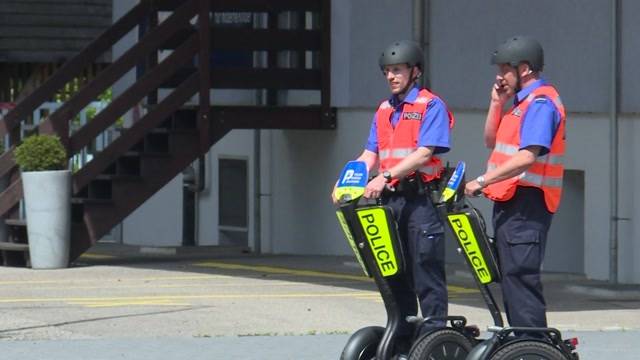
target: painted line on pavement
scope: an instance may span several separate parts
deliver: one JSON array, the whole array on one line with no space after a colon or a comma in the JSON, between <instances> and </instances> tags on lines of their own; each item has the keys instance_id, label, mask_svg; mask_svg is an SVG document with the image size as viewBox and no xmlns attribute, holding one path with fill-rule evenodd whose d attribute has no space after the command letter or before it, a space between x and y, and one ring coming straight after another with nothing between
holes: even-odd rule
<instances>
[{"instance_id":1,"label":"painted line on pavement","mask_svg":"<svg viewBox=\"0 0 640 360\"><path fill-rule=\"evenodd\" d=\"M112 255L95 253L83 253L79 258L80 260L85 259L105 260L108 259L116 259L117 257Z\"/></svg>"},{"instance_id":2,"label":"painted line on pavement","mask_svg":"<svg viewBox=\"0 0 640 360\"><path fill-rule=\"evenodd\" d=\"M370 278L364 276L325 272L317 271L286 268L260 265L250 265L229 263L214 261L207 261L203 262L194 263L194 266L202 267L215 268L229 270L242 270L265 273L291 275L326 278L337 279L345 279L366 282L373 282Z\"/></svg>"},{"instance_id":3,"label":"painted line on pavement","mask_svg":"<svg viewBox=\"0 0 640 360\"><path fill-rule=\"evenodd\" d=\"M126 278L120 277L108 279L100 279L101 282L105 282L109 281L116 282L121 282L125 281L129 282L136 281L155 281L178 280L205 280L212 279L231 278L231 276L225 275L190 275L186 276L145 277L139 278ZM95 283L97 279L78 279L75 278L71 279L47 280L10 280L0 281L0 286L7 285L28 285L51 284L83 283Z\"/></svg>"},{"instance_id":4,"label":"painted line on pavement","mask_svg":"<svg viewBox=\"0 0 640 360\"><path fill-rule=\"evenodd\" d=\"M270 298L274 299L343 297L380 302L381 298L377 291L349 291L334 293L297 293L293 292L276 294L254 293L228 294L163 295L145 296L87 297L62 297L58 298L44 297L16 298L0 298L0 303L46 303L59 302L88 307L159 306L190 306L190 301L224 299L245 299ZM347 282L373 282L370 278L364 276L267 266L238 264L214 261L206 261L193 264L197 266L220 269L247 271L294 276L300 276L340 280ZM119 284L123 282L133 283L138 282L184 280L233 279L232 275L190 275L186 276L179 276L101 279L101 283L115 282ZM12 280L0 281L0 286L59 284L95 283L96 279L67 279L65 280ZM450 298L467 293L477 293L479 290L449 285ZM147 287L151 286L169 288L182 286L179 284L145 284L136 287ZM201 287L212 286L212 287L233 286L238 284L187 284ZM283 286L293 286L298 284L283 281L281 282L269 282L270 286L276 285ZM92 286L83 288L105 288L105 286L99 287ZM121 287L135 287L135 285L122 285Z\"/></svg>"},{"instance_id":5,"label":"painted line on pavement","mask_svg":"<svg viewBox=\"0 0 640 360\"><path fill-rule=\"evenodd\" d=\"M233 294L213 294L191 295L168 295L146 296L114 297L71 297L49 298L45 297L39 298L4 298L0 299L0 303L4 304L13 303L53 303L60 302L72 304L99 304L122 303L141 303L146 301L151 303L174 302L184 304L185 301L194 300L238 299L267 299L271 298L275 299L314 298L339 298L341 297L352 298L372 293L365 291L359 291L355 292L323 293L304 293L256 294L247 293Z\"/></svg>"},{"instance_id":6,"label":"painted line on pavement","mask_svg":"<svg viewBox=\"0 0 640 360\"><path fill-rule=\"evenodd\" d=\"M222 269L227 270L241 270L266 273L288 275L314 277L337 279L346 279L364 282L372 282L373 280L367 277L359 275L352 275L319 271L295 269L260 265L250 265L230 263L214 261L206 261L193 264L196 266ZM449 292L459 294L476 293L480 292L476 289L452 285L447 286Z\"/></svg>"},{"instance_id":7,"label":"painted line on pavement","mask_svg":"<svg viewBox=\"0 0 640 360\"><path fill-rule=\"evenodd\" d=\"M191 306L191 304L187 302L179 302L166 299L149 300L131 299L132 300L112 301L79 301L69 302L69 304L74 305L78 305L91 308L116 307L143 306Z\"/></svg>"},{"instance_id":8,"label":"painted line on pavement","mask_svg":"<svg viewBox=\"0 0 640 360\"><path fill-rule=\"evenodd\" d=\"M180 289L195 288L200 289L205 288L228 288L267 287L271 288L276 287L300 287L307 286L307 284L283 281L277 282L272 282L256 281L252 282L244 281L246 282L224 283L191 283L187 284L183 283L165 284L150 283L122 285L118 283L111 286L107 285L81 285L75 286L65 285L64 290L93 290L98 289L102 290L109 289L117 290L130 289L146 289L150 288L157 289ZM59 290L60 286L39 286L36 291L52 290ZM327 282L326 285L340 285L353 284L353 281L345 281L341 282ZM325 285L321 283L319 285Z\"/></svg>"}]
</instances>

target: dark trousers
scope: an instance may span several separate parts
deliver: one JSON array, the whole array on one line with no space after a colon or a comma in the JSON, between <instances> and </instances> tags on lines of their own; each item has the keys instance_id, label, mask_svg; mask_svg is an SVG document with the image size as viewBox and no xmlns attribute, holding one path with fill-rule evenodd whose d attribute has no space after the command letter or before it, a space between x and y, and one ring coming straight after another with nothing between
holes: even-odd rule
<instances>
[{"instance_id":1,"label":"dark trousers","mask_svg":"<svg viewBox=\"0 0 640 360\"><path fill-rule=\"evenodd\" d=\"M406 280L410 284L398 284L398 280L389 284L398 291L404 291L405 295L399 296L401 300L400 307L402 312L407 315L413 315L417 314L416 301L417 296L423 317L447 316L448 302L444 261L445 254L443 224L432 202L426 195L414 196L391 195L383 197L383 203L392 208L398 227L401 242L404 249L407 273ZM444 321L436 321L424 325L423 331L436 327L444 326Z\"/></svg>"},{"instance_id":2,"label":"dark trousers","mask_svg":"<svg viewBox=\"0 0 640 360\"><path fill-rule=\"evenodd\" d=\"M531 187L518 187L513 198L505 202L494 202L493 221L502 276L501 288L508 321L511 326L528 327L547 327L546 307L541 280L541 267L544 257L547 235L553 215L546 208L542 190Z\"/></svg>"}]
</instances>

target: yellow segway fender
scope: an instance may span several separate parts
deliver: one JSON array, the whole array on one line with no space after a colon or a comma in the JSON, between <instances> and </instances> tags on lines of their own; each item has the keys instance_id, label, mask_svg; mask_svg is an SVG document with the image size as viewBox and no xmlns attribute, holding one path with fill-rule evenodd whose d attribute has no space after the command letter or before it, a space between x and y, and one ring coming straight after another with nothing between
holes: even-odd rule
<instances>
[{"instance_id":1,"label":"yellow segway fender","mask_svg":"<svg viewBox=\"0 0 640 360\"><path fill-rule=\"evenodd\" d=\"M488 284L499 280L499 272L496 260L485 254L490 254L488 239L480 229L477 218L470 212L449 213L447 217L450 227L467 259L473 270L476 277L481 284ZM475 235L480 233L480 236Z\"/></svg>"},{"instance_id":2,"label":"yellow segway fender","mask_svg":"<svg viewBox=\"0 0 640 360\"><path fill-rule=\"evenodd\" d=\"M402 264L401 249L398 242L399 240L397 233L396 224L390 208L382 206L373 206L356 210L357 216L378 269L383 277L388 277L396 275L402 268Z\"/></svg>"}]
</instances>

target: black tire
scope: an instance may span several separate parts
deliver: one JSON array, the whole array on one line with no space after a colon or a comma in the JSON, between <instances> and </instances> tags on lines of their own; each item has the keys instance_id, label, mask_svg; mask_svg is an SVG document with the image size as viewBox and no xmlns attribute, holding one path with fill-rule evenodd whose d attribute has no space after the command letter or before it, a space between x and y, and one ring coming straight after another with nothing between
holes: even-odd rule
<instances>
[{"instance_id":1,"label":"black tire","mask_svg":"<svg viewBox=\"0 0 640 360\"><path fill-rule=\"evenodd\" d=\"M386 328L375 326L370 326L358 330L350 337L341 354L340 360L370 360L375 359L377 348Z\"/></svg>"},{"instance_id":2,"label":"black tire","mask_svg":"<svg viewBox=\"0 0 640 360\"><path fill-rule=\"evenodd\" d=\"M471 340L456 330L445 328L422 335L412 346L409 356L409 360L464 360L473 347Z\"/></svg>"},{"instance_id":3,"label":"black tire","mask_svg":"<svg viewBox=\"0 0 640 360\"><path fill-rule=\"evenodd\" d=\"M539 341L519 341L505 346L494 354L490 360L566 360L566 358L562 352L550 344Z\"/></svg>"}]
</instances>

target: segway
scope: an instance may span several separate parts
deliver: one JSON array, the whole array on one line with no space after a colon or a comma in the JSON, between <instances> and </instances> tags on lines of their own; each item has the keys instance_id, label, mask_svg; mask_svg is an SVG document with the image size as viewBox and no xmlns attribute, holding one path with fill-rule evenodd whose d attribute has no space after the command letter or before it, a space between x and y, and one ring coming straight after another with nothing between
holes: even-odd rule
<instances>
[{"instance_id":1,"label":"segway","mask_svg":"<svg viewBox=\"0 0 640 360\"><path fill-rule=\"evenodd\" d=\"M563 340L560 331L554 328L512 327L505 327L499 308L488 286L492 283L500 282L501 275L499 269L494 241L487 236L485 222L480 212L465 199L463 182L465 164L460 162L442 195L442 199L438 207L441 213L446 213L447 223L458 243L460 253L464 254L465 260L471 271L494 322L487 330L493 334L490 338L478 342L468 355L466 360L517 360L524 359L547 360L578 360L579 356L576 351L577 339L571 339Z\"/></svg>"},{"instance_id":2,"label":"segway","mask_svg":"<svg viewBox=\"0 0 640 360\"><path fill-rule=\"evenodd\" d=\"M430 359L435 360L448 359L463 360L475 344L473 340L477 333L477 328L466 326L466 318L457 316L452 316L435 319L422 319L416 316L403 317L398 305L398 287L390 287L390 281L407 276L405 265L405 257L391 208L382 205L378 202L371 204L361 199L368 180L368 171L365 163L360 161L348 162L343 170L336 188L336 197L341 201L336 213L347 240L364 272L368 277L372 277L380 292L387 314L387 327L370 326L358 330L350 337L341 354L341 360L383 360L402 359L410 353L420 353L420 359ZM423 321L438 320L447 322L452 325L431 331L421 336L420 348L416 350L411 345L415 342ZM413 334L408 344L406 338L401 339L398 333L401 327L413 328Z\"/></svg>"}]
</instances>

